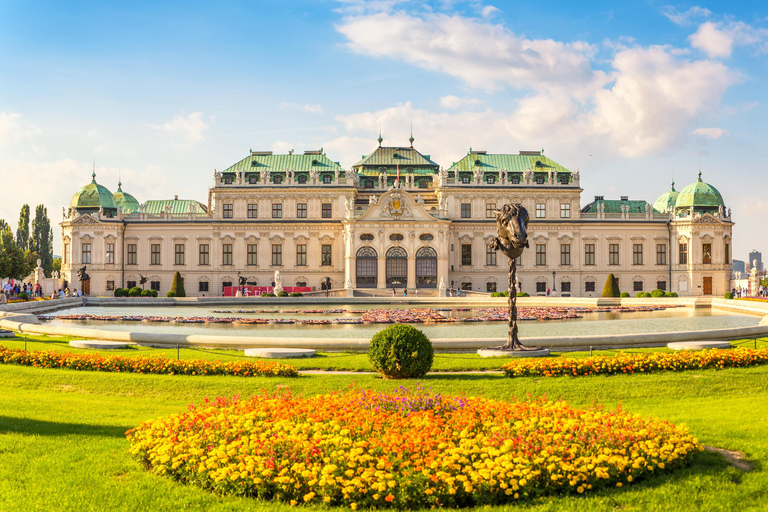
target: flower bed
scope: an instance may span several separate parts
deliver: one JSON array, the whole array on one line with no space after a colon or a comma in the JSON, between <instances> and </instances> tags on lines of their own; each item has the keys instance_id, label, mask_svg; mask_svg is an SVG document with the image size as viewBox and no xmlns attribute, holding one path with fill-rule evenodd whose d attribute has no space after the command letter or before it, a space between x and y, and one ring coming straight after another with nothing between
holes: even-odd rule
<instances>
[{"instance_id":1,"label":"flower bed","mask_svg":"<svg viewBox=\"0 0 768 512\"><path fill-rule=\"evenodd\" d=\"M157 357L131 357L94 354L83 354L49 351L30 351L0 347L0 363L50 368L65 368L77 370L113 372L126 372L150 374L192 375L270 376L297 377L299 372L292 366L271 362L236 361L226 362L207 360L175 360Z\"/></svg>"},{"instance_id":2,"label":"flower bed","mask_svg":"<svg viewBox=\"0 0 768 512\"><path fill-rule=\"evenodd\" d=\"M654 352L635 354L619 354L615 356L599 356L584 358L559 357L515 360L502 367L507 377L520 377L537 376L542 377L604 375L694 370L752 366L768 364L768 348L758 349L738 348L730 350L717 349L697 351L682 351L670 353L662 352Z\"/></svg>"},{"instance_id":3,"label":"flower bed","mask_svg":"<svg viewBox=\"0 0 768 512\"><path fill-rule=\"evenodd\" d=\"M666 422L641 418L623 411L579 410L561 402L536 399L526 402L502 402L479 398L464 398L414 393L387 395L364 391L302 399L284 395L264 395L245 400L219 398L166 418L146 422L127 432L132 454L154 472L222 494L235 494L296 504L307 502L334 506L390 508L461 507L512 502L554 493L581 493L603 487L620 487L640 478L682 466L702 446L686 429Z\"/></svg>"}]
</instances>

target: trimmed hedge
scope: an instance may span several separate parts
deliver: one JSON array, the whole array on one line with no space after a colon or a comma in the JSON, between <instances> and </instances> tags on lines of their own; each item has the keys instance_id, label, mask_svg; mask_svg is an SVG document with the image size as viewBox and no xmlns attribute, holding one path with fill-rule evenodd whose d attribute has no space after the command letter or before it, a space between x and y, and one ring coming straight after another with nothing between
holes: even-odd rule
<instances>
[{"instance_id":1,"label":"trimmed hedge","mask_svg":"<svg viewBox=\"0 0 768 512\"><path fill-rule=\"evenodd\" d=\"M407 324L395 324L384 329L375 334L371 340L368 356L373 368L387 378L398 379L423 377L431 368L434 356L434 349L431 342L423 332Z\"/></svg>"},{"instance_id":2,"label":"trimmed hedge","mask_svg":"<svg viewBox=\"0 0 768 512\"><path fill-rule=\"evenodd\" d=\"M618 283L613 273L610 273L607 278L602 292L602 297L620 297L620 292L619 288Z\"/></svg>"},{"instance_id":3,"label":"trimmed hedge","mask_svg":"<svg viewBox=\"0 0 768 512\"><path fill-rule=\"evenodd\" d=\"M138 287L133 287L128 290L128 296L131 297L138 297L142 294L142 289Z\"/></svg>"},{"instance_id":4,"label":"trimmed hedge","mask_svg":"<svg viewBox=\"0 0 768 512\"><path fill-rule=\"evenodd\" d=\"M629 298L630 296L631 295L627 292L622 292L620 295L621 298Z\"/></svg>"},{"instance_id":5,"label":"trimmed hedge","mask_svg":"<svg viewBox=\"0 0 768 512\"><path fill-rule=\"evenodd\" d=\"M180 272L176 271L173 278L170 291L174 293L176 297L186 297L183 281L180 276Z\"/></svg>"}]
</instances>

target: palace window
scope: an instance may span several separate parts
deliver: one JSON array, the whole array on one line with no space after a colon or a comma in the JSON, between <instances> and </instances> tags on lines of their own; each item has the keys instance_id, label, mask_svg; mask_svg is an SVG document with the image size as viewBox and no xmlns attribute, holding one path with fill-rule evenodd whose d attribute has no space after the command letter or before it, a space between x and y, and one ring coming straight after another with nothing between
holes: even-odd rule
<instances>
[{"instance_id":1,"label":"palace window","mask_svg":"<svg viewBox=\"0 0 768 512\"><path fill-rule=\"evenodd\" d=\"M427 233L419 235L419 238L421 241L426 242L432 241L434 238L435 237L431 234ZM362 235L361 238L362 240Z\"/></svg>"},{"instance_id":2,"label":"palace window","mask_svg":"<svg viewBox=\"0 0 768 512\"><path fill-rule=\"evenodd\" d=\"M85 264L91 264L91 244L89 243L83 243L81 246L82 259L82 263Z\"/></svg>"},{"instance_id":3,"label":"palace window","mask_svg":"<svg viewBox=\"0 0 768 512\"><path fill-rule=\"evenodd\" d=\"M272 244L272 266L282 266L282 245L278 244Z\"/></svg>"},{"instance_id":4,"label":"palace window","mask_svg":"<svg viewBox=\"0 0 768 512\"><path fill-rule=\"evenodd\" d=\"M199 244L199 257L198 264L205 266L209 265L209 244Z\"/></svg>"},{"instance_id":5,"label":"palace window","mask_svg":"<svg viewBox=\"0 0 768 512\"><path fill-rule=\"evenodd\" d=\"M137 244L127 244L127 251L126 264L131 265L137 265Z\"/></svg>"},{"instance_id":6,"label":"palace window","mask_svg":"<svg viewBox=\"0 0 768 512\"><path fill-rule=\"evenodd\" d=\"M495 176L488 176L487 179L487 183L490 184L495 184Z\"/></svg>"},{"instance_id":7,"label":"palace window","mask_svg":"<svg viewBox=\"0 0 768 512\"><path fill-rule=\"evenodd\" d=\"M486 291L490 293L493 293L497 291L497 283L493 282L490 282L486 283Z\"/></svg>"},{"instance_id":8,"label":"palace window","mask_svg":"<svg viewBox=\"0 0 768 512\"><path fill-rule=\"evenodd\" d=\"M307 244L297 244L296 249L296 266L307 266Z\"/></svg>"},{"instance_id":9,"label":"palace window","mask_svg":"<svg viewBox=\"0 0 768 512\"><path fill-rule=\"evenodd\" d=\"M373 234L365 233L360 235L360 240L366 242L370 242L374 240L374 238Z\"/></svg>"},{"instance_id":10,"label":"palace window","mask_svg":"<svg viewBox=\"0 0 768 512\"><path fill-rule=\"evenodd\" d=\"M272 204L272 218L273 218L277 219L282 218L282 204L280 203L276 203Z\"/></svg>"},{"instance_id":11,"label":"palace window","mask_svg":"<svg viewBox=\"0 0 768 512\"><path fill-rule=\"evenodd\" d=\"M566 266L571 265L571 244L561 244L560 249L561 247L561 260L560 264Z\"/></svg>"},{"instance_id":12,"label":"palace window","mask_svg":"<svg viewBox=\"0 0 768 512\"><path fill-rule=\"evenodd\" d=\"M307 218L307 203L297 203L297 215L296 213L297 218Z\"/></svg>"},{"instance_id":13,"label":"palace window","mask_svg":"<svg viewBox=\"0 0 768 512\"><path fill-rule=\"evenodd\" d=\"M304 174L298 176L298 183L301 184L306 184L307 180L307 179L306 175L302 175Z\"/></svg>"},{"instance_id":14,"label":"palace window","mask_svg":"<svg viewBox=\"0 0 768 512\"><path fill-rule=\"evenodd\" d=\"M609 244L609 265L619 265L619 244Z\"/></svg>"},{"instance_id":15,"label":"palace window","mask_svg":"<svg viewBox=\"0 0 768 512\"><path fill-rule=\"evenodd\" d=\"M327 174L326 174L324 175L323 176L323 183L325 184L329 184L332 182L332 178L331 175Z\"/></svg>"},{"instance_id":16,"label":"palace window","mask_svg":"<svg viewBox=\"0 0 768 512\"><path fill-rule=\"evenodd\" d=\"M536 282L536 292L539 293L545 293L546 291L547 286L545 285L548 283L544 282Z\"/></svg>"},{"instance_id":17,"label":"palace window","mask_svg":"<svg viewBox=\"0 0 768 512\"><path fill-rule=\"evenodd\" d=\"M497 218L496 217L496 204L494 203L486 203L486 218L493 219Z\"/></svg>"},{"instance_id":18,"label":"palace window","mask_svg":"<svg viewBox=\"0 0 768 512\"><path fill-rule=\"evenodd\" d=\"M160 291L160 281L151 281L150 284L150 288L151 290Z\"/></svg>"},{"instance_id":19,"label":"palace window","mask_svg":"<svg viewBox=\"0 0 768 512\"><path fill-rule=\"evenodd\" d=\"M115 260L115 245L112 243L107 243L106 246L106 259L105 263L108 264L114 264Z\"/></svg>"},{"instance_id":20,"label":"palace window","mask_svg":"<svg viewBox=\"0 0 768 512\"><path fill-rule=\"evenodd\" d=\"M224 289L230 287L232 287L233 283L230 281L226 281L222 282L222 288Z\"/></svg>"},{"instance_id":21,"label":"palace window","mask_svg":"<svg viewBox=\"0 0 768 512\"><path fill-rule=\"evenodd\" d=\"M486 245L486 266L497 266L497 253L490 245Z\"/></svg>"},{"instance_id":22,"label":"palace window","mask_svg":"<svg viewBox=\"0 0 768 512\"><path fill-rule=\"evenodd\" d=\"M461 286L461 290L471 291L472 289L472 283L470 282L462 282L460 286Z\"/></svg>"},{"instance_id":23,"label":"palace window","mask_svg":"<svg viewBox=\"0 0 768 512\"><path fill-rule=\"evenodd\" d=\"M560 177L560 183L564 185L568 185L569 183L569 177L566 175Z\"/></svg>"},{"instance_id":24,"label":"palace window","mask_svg":"<svg viewBox=\"0 0 768 512\"><path fill-rule=\"evenodd\" d=\"M535 217L538 218L545 218L546 216L546 207L545 203L536 203L535 208Z\"/></svg>"},{"instance_id":25,"label":"palace window","mask_svg":"<svg viewBox=\"0 0 768 512\"><path fill-rule=\"evenodd\" d=\"M258 182L257 178L255 175L251 175L250 177L249 175L249 184L257 184ZM206 285L207 287L207 282Z\"/></svg>"},{"instance_id":26,"label":"palace window","mask_svg":"<svg viewBox=\"0 0 768 512\"><path fill-rule=\"evenodd\" d=\"M68 263L69 249L69 244L64 244L63 247L63 255L62 260L63 264L67 264Z\"/></svg>"},{"instance_id":27,"label":"palace window","mask_svg":"<svg viewBox=\"0 0 768 512\"><path fill-rule=\"evenodd\" d=\"M247 265L252 266L257 266L257 260L258 248L257 244L247 244Z\"/></svg>"},{"instance_id":28,"label":"palace window","mask_svg":"<svg viewBox=\"0 0 768 512\"><path fill-rule=\"evenodd\" d=\"M712 243L702 243L702 264L712 264Z\"/></svg>"},{"instance_id":29,"label":"palace window","mask_svg":"<svg viewBox=\"0 0 768 512\"><path fill-rule=\"evenodd\" d=\"M643 265L643 244L633 244L633 265Z\"/></svg>"},{"instance_id":30,"label":"palace window","mask_svg":"<svg viewBox=\"0 0 768 512\"><path fill-rule=\"evenodd\" d=\"M321 214L322 218L332 218L332 204L330 203L323 203L321 209Z\"/></svg>"},{"instance_id":31,"label":"palace window","mask_svg":"<svg viewBox=\"0 0 768 512\"><path fill-rule=\"evenodd\" d=\"M519 184L520 182L520 177L517 175L513 175L511 179L511 183L514 184Z\"/></svg>"},{"instance_id":32,"label":"palace window","mask_svg":"<svg viewBox=\"0 0 768 512\"><path fill-rule=\"evenodd\" d=\"M208 292L209 290L209 285L208 281L200 281L198 284L198 291L201 292Z\"/></svg>"},{"instance_id":33,"label":"palace window","mask_svg":"<svg viewBox=\"0 0 768 512\"><path fill-rule=\"evenodd\" d=\"M323 244L321 247L321 265L326 266L332 265L332 244Z\"/></svg>"},{"instance_id":34,"label":"palace window","mask_svg":"<svg viewBox=\"0 0 768 512\"><path fill-rule=\"evenodd\" d=\"M571 282L569 281L563 281L565 282L561 282L560 286L561 288L561 292L571 293Z\"/></svg>"},{"instance_id":35,"label":"palace window","mask_svg":"<svg viewBox=\"0 0 768 512\"><path fill-rule=\"evenodd\" d=\"M585 244L585 252L584 265L595 265L595 244Z\"/></svg>"},{"instance_id":36,"label":"palace window","mask_svg":"<svg viewBox=\"0 0 768 512\"><path fill-rule=\"evenodd\" d=\"M542 266L546 265L546 244L536 244L536 266Z\"/></svg>"},{"instance_id":37,"label":"palace window","mask_svg":"<svg viewBox=\"0 0 768 512\"><path fill-rule=\"evenodd\" d=\"M389 237L390 240L396 242L403 241L405 236L399 233L394 233L395 234L391 234Z\"/></svg>"},{"instance_id":38,"label":"palace window","mask_svg":"<svg viewBox=\"0 0 768 512\"><path fill-rule=\"evenodd\" d=\"M633 284L633 291L637 292L642 291L643 291L643 282L641 281L634 281Z\"/></svg>"},{"instance_id":39,"label":"palace window","mask_svg":"<svg viewBox=\"0 0 768 512\"><path fill-rule=\"evenodd\" d=\"M465 184L469 184L470 182L470 178L468 175L464 175L461 179L462 183Z\"/></svg>"},{"instance_id":40,"label":"palace window","mask_svg":"<svg viewBox=\"0 0 768 512\"><path fill-rule=\"evenodd\" d=\"M224 183L228 185L233 183L233 178L231 177L225 177L224 179Z\"/></svg>"},{"instance_id":41,"label":"palace window","mask_svg":"<svg viewBox=\"0 0 768 512\"><path fill-rule=\"evenodd\" d=\"M680 243L679 246L679 264L687 264L688 262L688 244L686 243Z\"/></svg>"},{"instance_id":42,"label":"palace window","mask_svg":"<svg viewBox=\"0 0 768 512\"><path fill-rule=\"evenodd\" d=\"M595 282L593 281L586 281L585 284L585 292L595 292Z\"/></svg>"},{"instance_id":43,"label":"palace window","mask_svg":"<svg viewBox=\"0 0 768 512\"><path fill-rule=\"evenodd\" d=\"M174 259L174 265L185 265L185 244L175 244L174 251L175 258Z\"/></svg>"},{"instance_id":44,"label":"palace window","mask_svg":"<svg viewBox=\"0 0 768 512\"><path fill-rule=\"evenodd\" d=\"M461 218L471 218L471 204L469 203L462 203L461 206Z\"/></svg>"},{"instance_id":45,"label":"palace window","mask_svg":"<svg viewBox=\"0 0 768 512\"><path fill-rule=\"evenodd\" d=\"M542 176L537 176L535 181L536 181L537 184L544 184L545 180L546 179Z\"/></svg>"},{"instance_id":46,"label":"palace window","mask_svg":"<svg viewBox=\"0 0 768 512\"><path fill-rule=\"evenodd\" d=\"M256 204L248 204L247 209L247 217L253 219L258 218L258 205Z\"/></svg>"},{"instance_id":47,"label":"palace window","mask_svg":"<svg viewBox=\"0 0 768 512\"><path fill-rule=\"evenodd\" d=\"M161 244L151 244L150 249L150 265L161 265Z\"/></svg>"},{"instance_id":48,"label":"palace window","mask_svg":"<svg viewBox=\"0 0 768 512\"><path fill-rule=\"evenodd\" d=\"M130 281L126 281L126 285L128 289L136 287L137 283L138 282L134 281L128 280Z\"/></svg>"},{"instance_id":49,"label":"palace window","mask_svg":"<svg viewBox=\"0 0 768 512\"><path fill-rule=\"evenodd\" d=\"M730 245L729 243L725 243L724 248L724 263L726 264L730 264Z\"/></svg>"},{"instance_id":50,"label":"palace window","mask_svg":"<svg viewBox=\"0 0 768 512\"><path fill-rule=\"evenodd\" d=\"M656 288L661 290L666 291L667 287L667 282L665 281L657 281L656 286Z\"/></svg>"},{"instance_id":51,"label":"palace window","mask_svg":"<svg viewBox=\"0 0 768 512\"><path fill-rule=\"evenodd\" d=\"M233 217L233 204L228 203L223 205L223 218L228 219L234 218Z\"/></svg>"},{"instance_id":52,"label":"palace window","mask_svg":"<svg viewBox=\"0 0 768 512\"><path fill-rule=\"evenodd\" d=\"M667 265L667 244L657 244L656 259L656 265Z\"/></svg>"},{"instance_id":53,"label":"palace window","mask_svg":"<svg viewBox=\"0 0 768 512\"><path fill-rule=\"evenodd\" d=\"M570 203L561 203L560 206L560 212L561 218L565 219L570 218Z\"/></svg>"},{"instance_id":54,"label":"palace window","mask_svg":"<svg viewBox=\"0 0 768 512\"><path fill-rule=\"evenodd\" d=\"M472 265L472 253L471 248L472 248L471 244L461 244L461 265Z\"/></svg>"},{"instance_id":55,"label":"palace window","mask_svg":"<svg viewBox=\"0 0 768 512\"><path fill-rule=\"evenodd\" d=\"M109 291L113 291L115 288L115 282L112 280L108 280L106 283L106 290Z\"/></svg>"},{"instance_id":56,"label":"palace window","mask_svg":"<svg viewBox=\"0 0 768 512\"><path fill-rule=\"evenodd\" d=\"M222 256L222 265L233 265L233 244L223 244L222 249L223 247Z\"/></svg>"},{"instance_id":57,"label":"palace window","mask_svg":"<svg viewBox=\"0 0 768 512\"><path fill-rule=\"evenodd\" d=\"M274 184L278 185L281 184L282 184L283 178L281 175L276 175L274 178Z\"/></svg>"},{"instance_id":58,"label":"palace window","mask_svg":"<svg viewBox=\"0 0 768 512\"><path fill-rule=\"evenodd\" d=\"M296 281L295 286L298 287L306 287L306 282L304 281Z\"/></svg>"}]
</instances>

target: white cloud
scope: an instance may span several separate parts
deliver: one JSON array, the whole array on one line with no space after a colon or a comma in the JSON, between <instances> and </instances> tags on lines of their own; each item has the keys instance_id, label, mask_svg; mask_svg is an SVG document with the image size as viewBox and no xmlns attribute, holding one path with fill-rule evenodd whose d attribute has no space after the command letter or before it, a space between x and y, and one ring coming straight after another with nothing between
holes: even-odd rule
<instances>
[{"instance_id":1,"label":"white cloud","mask_svg":"<svg viewBox=\"0 0 768 512\"><path fill-rule=\"evenodd\" d=\"M700 25L695 33L688 37L692 46L702 51L712 58L725 58L730 56L734 46L752 46L763 52L768 51L768 29L754 27L742 22L729 21L731 22L706 22Z\"/></svg>"},{"instance_id":2,"label":"white cloud","mask_svg":"<svg viewBox=\"0 0 768 512\"><path fill-rule=\"evenodd\" d=\"M664 6L660 9L662 14L676 24L682 26L687 26L693 24L695 19L705 18L710 16L713 13L708 9L698 6L694 6L685 11L681 12L672 6Z\"/></svg>"},{"instance_id":3,"label":"white cloud","mask_svg":"<svg viewBox=\"0 0 768 512\"><path fill-rule=\"evenodd\" d=\"M476 105L480 103L480 100L473 98L461 98L452 95L448 95L440 98L440 103L442 107L452 109L457 109L466 106Z\"/></svg>"},{"instance_id":4,"label":"white cloud","mask_svg":"<svg viewBox=\"0 0 768 512\"><path fill-rule=\"evenodd\" d=\"M272 144L271 149L274 153L280 154L284 154L294 149L295 145L289 142L285 141L277 141Z\"/></svg>"},{"instance_id":5,"label":"white cloud","mask_svg":"<svg viewBox=\"0 0 768 512\"><path fill-rule=\"evenodd\" d=\"M485 18L489 18L501 12L497 7L490 5L486 6L484 6L481 10L481 15Z\"/></svg>"},{"instance_id":6,"label":"white cloud","mask_svg":"<svg viewBox=\"0 0 768 512\"><path fill-rule=\"evenodd\" d=\"M717 139L728 133L727 130L716 127L711 127L709 128L698 128L691 133L710 139Z\"/></svg>"},{"instance_id":7,"label":"white cloud","mask_svg":"<svg viewBox=\"0 0 768 512\"><path fill-rule=\"evenodd\" d=\"M280 109L287 109L303 111L318 114L323 114L323 109L321 105L313 104L307 104L291 103L285 102L280 104Z\"/></svg>"},{"instance_id":8,"label":"white cloud","mask_svg":"<svg viewBox=\"0 0 768 512\"><path fill-rule=\"evenodd\" d=\"M182 115L177 115L170 121L160 126L154 125L149 126L173 134L179 134L183 136L186 142L193 143L202 142L204 139L203 132L209 128L209 125L205 122L203 113L198 111L190 114L186 117Z\"/></svg>"},{"instance_id":9,"label":"white cloud","mask_svg":"<svg viewBox=\"0 0 768 512\"><path fill-rule=\"evenodd\" d=\"M27 139L30 139L37 134L40 133L40 129L30 123L23 120L21 115L17 113L10 113L0 112L0 145L11 145Z\"/></svg>"}]
</instances>

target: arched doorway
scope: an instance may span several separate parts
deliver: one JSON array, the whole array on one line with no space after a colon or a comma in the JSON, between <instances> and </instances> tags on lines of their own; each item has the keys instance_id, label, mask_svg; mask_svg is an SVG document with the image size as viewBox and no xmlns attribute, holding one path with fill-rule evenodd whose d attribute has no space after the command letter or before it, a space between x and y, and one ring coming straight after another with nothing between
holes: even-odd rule
<instances>
[{"instance_id":1,"label":"arched doorway","mask_svg":"<svg viewBox=\"0 0 768 512\"><path fill-rule=\"evenodd\" d=\"M421 247L416 253L416 288L437 288L437 253L432 247Z\"/></svg>"},{"instance_id":2,"label":"arched doorway","mask_svg":"<svg viewBox=\"0 0 768 512\"><path fill-rule=\"evenodd\" d=\"M402 247L391 247L386 254L386 283L388 288L403 288L407 286L407 253Z\"/></svg>"},{"instance_id":3,"label":"arched doorway","mask_svg":"<svg viewBox=\"0 0 768 512\"><path fill-rule=\"evenodd\" d=\"M371 247L361 247L356 254L356 288L376 288L378 279L378 255L375 249Z\"/></svg>"}]
</instances>

